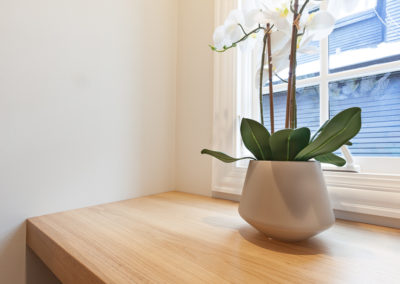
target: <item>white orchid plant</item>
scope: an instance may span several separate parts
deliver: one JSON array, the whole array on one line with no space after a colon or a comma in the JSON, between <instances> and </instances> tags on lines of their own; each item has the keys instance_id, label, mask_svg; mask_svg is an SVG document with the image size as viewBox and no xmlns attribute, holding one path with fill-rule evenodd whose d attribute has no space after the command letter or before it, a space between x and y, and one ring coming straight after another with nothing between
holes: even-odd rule
<instances>
[{"instance_id":1,"label":"white orchid plant","mask_svg":"<svg viewBox=\"0 0 400 284\"><path fill-rule=\"evenodd\" d=\"M244 144L254 156L239 159L273 160L288 161L306 161L313 158L319 161L343 166L346 161L332 153L351 140L359 131L361 127L361 108L351 108L343 111L327 122L312 137L309 128L297 128L296 79L297 53L312 53L318 51L309 43L325 38L333 31L335 24L335 16L332 11L336 12L345 10L350 11L358 4L358 0L329 0L326 10L321 10L319 6L327 0L243 0L243 7L230 12L223 25L217 27L214 33L214 45L210 46L213 51L224 52L236 47L249 51L255 49L256 56L260 57L261 61L260 66L256 72L258 80L261 123L250 119L243 119L241 125L241 133ZM273 90L273 76L277 76L282 81L278 73L288 68L287 95L285 129L275 132L274 119ZM269 85L269 93L271 133L264 127L263 106L263 86L268 79ZM201 153L211 155L225 162L233 162L239 160L220 152L204 149Z\"/></svg>"}]
</instances>

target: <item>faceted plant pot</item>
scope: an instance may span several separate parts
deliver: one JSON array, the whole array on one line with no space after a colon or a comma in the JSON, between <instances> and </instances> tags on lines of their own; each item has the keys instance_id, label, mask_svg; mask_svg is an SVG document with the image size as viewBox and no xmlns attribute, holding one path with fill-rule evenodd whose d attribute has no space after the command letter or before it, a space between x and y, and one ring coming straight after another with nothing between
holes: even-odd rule
<instances>
[{"instance_id":1,"label":"faceted plant pot","mask_svg":"<svg viewBox=\"0 0 400 284\"><path fill-rule=\"evenodd\" d=\"M248 223L267 236L278 240L290 242L305 240L331 227L334 223L335 219L319 162L264 161L250 161L239 206L239 214Z\"/></svg>"}]
</instances>

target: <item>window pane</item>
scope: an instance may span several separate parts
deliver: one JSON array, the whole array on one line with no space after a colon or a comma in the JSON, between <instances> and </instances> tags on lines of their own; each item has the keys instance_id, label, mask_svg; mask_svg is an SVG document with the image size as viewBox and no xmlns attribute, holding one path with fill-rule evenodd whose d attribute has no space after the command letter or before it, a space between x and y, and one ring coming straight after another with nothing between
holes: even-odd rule
<instances>
[{"instance_id":1,"label":"window pane","mask_svg":"<svg viewBox=\"0 0 400 284\"><path fill-rule=\"evenodd\" d=\"M400 156L400 72L396 72L334 82L330 83L329 87L330 97L330 117L347 108L356 106L362 108L362 128L359 134L352 140L353 146L348 147L354 156Z\"/></svg>"},{"instance_id":2,"label":"window pane","mask_svg":"<svg viewBox=\"0 0 400 284\"><path fill-rule=\"evenodd\" d=\"M302 53L298 52L297 57L297 61L296 76L297 80L314 77L319 76L320 64L319 41L313 41L306 47L311 51L308 53ZM287 68L277 74L278 76L273 76L273 84L275 85L282 84L282 80L280 79L287 80L288 76L289 69ZM263 86L269 86L268 82Z\"/></svg>"},{"instance_id":3,"label":"window pane","mask_svg":"<svg viewBox=\"0 0 400 284\"><path fill-rule=\"evenodd\" d=\"M297 59L297 64L296 75L297 79L302 79L306 78L319 76L320 64L319 42L317 41L312 41L306 48L310 50L310 53L302 53L298 52Z\"/></svg>"},{"instance_id":4,"label":"window pane","mask_svg":"<svg viewBox=\"0 0 400 284\"><path fill-rule=\"evenodd\" d=\"M366 4L357 8L358 13L349 15L338 20L335 28L329 37L329 64L330 72L337 72L391 61L400 60L400 0L365 0Z\"/></svg>"},{"instance_id":5,"label":"window pane","mask_svg":"<svg viewBox=\"0 0 400 284\"><path fill-rule=\"evenodd\" d=\"M298 87L297 92L298 122L298 127L309 127L312 133L318 129L320 122L319 116L320 112L319 91L319 86L309 86L311 87L299 88ZM274 93L274 97L275 131L280 130L285 128L286 102L286 91ZM269 94L265 94L263 97L264 123L267 129L270 129L270 117Z\"/></svg>"}]
</instances>

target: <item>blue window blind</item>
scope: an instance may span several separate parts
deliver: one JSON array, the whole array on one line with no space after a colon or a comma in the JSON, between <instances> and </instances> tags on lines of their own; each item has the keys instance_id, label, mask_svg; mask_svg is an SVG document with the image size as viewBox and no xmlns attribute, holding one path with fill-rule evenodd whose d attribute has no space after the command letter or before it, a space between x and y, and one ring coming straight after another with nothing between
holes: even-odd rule
<instances>
[{"instance_id":1,"label":"blue window blind","mask_svg":"<svg viewBox=\"0 0 400 284\"><path fill-rule=\"evenodd\" d=\"M386 29L386 34L385 34L387 42L396 41L400 40L400 1L398 0L386 0L385 14L385 18L388 25Z\"/></svg>"},{"instance_id":2,"label":"blue window blind","mask_svg":"<svg viewBox=\"0 0 400 284\"><path fill-rule=\"evenodd\" d=\"M319 86L310 86L312 87L298 88L296 94L298 110L298 127L309 127L312 132L314 132L319 128L320 120L320 113ZM275 131L277 131L285 128L286 104L286 91L275 93L273 97L274 99L274 109L275 127ZM270 129L270 117L269 94L265 94L263 97L264 121L264 124L267 129Z\"/></svg>"},{"instance_id":3,"label":"blue window blind","mask_svg":"<svg viewBox=\"0 0 400 284\"><path fill-rule=\"evenodd\" d=\"M374 11L366 11L368 12L361 13L354 16L350 16L340 20L336 25L335 29L329 37L329 54L334 54L339 50L342 52L355 49L363 48L371 46L375 46L384 40L384 26Z\"/></svg>"},{"instance_id":4,"label":"blue window blind","mask_svg":"<svg viewBox=\"0 0 400 284\"><path fill-rule=\"evenodd\" d=\"M310 62L315 61L319 59L319 53L317 52L318 53L303 54L299 54L298 57L297 64L299 65ZM312 41L310 44L310 46L315 46L313 47L319 48L319 42L317 41Z\"/></svg>"},{"instance_id":5,"label":"blue window blind","mask_svg":"<svg viewBox=\"0 0 400 284\"><path fill-rule=\"evenodd\" d=\"M329 87L330 95L330 117L347 108L357 106L362 108L362 128L359 134L352 140L354 146L350 146L351 153L356 156L400 156L400 72L390 73L330 83Z\"/></svg>"}]
</instances>

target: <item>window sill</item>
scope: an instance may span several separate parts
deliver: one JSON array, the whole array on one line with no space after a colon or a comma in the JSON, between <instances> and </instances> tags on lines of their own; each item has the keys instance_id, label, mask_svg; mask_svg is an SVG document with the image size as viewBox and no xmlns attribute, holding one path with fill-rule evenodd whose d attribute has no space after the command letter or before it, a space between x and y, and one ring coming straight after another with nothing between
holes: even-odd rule
<instances>
[{"instance_id":1,"label":"window sill","mask_svg":"<svg viewBox=\"0 0 400 284\"><path fill-rule=\"evenodd\" d=\"M332 172L324 172L326 182L331 198L334 209L343 212L349 212L357 214L361 214L385 218L398 219L392 226L400 227L400 175L394 175L373 174L359 173ZM371 223L375 223L373 220Z\"/></svg>"}]
</instances>

